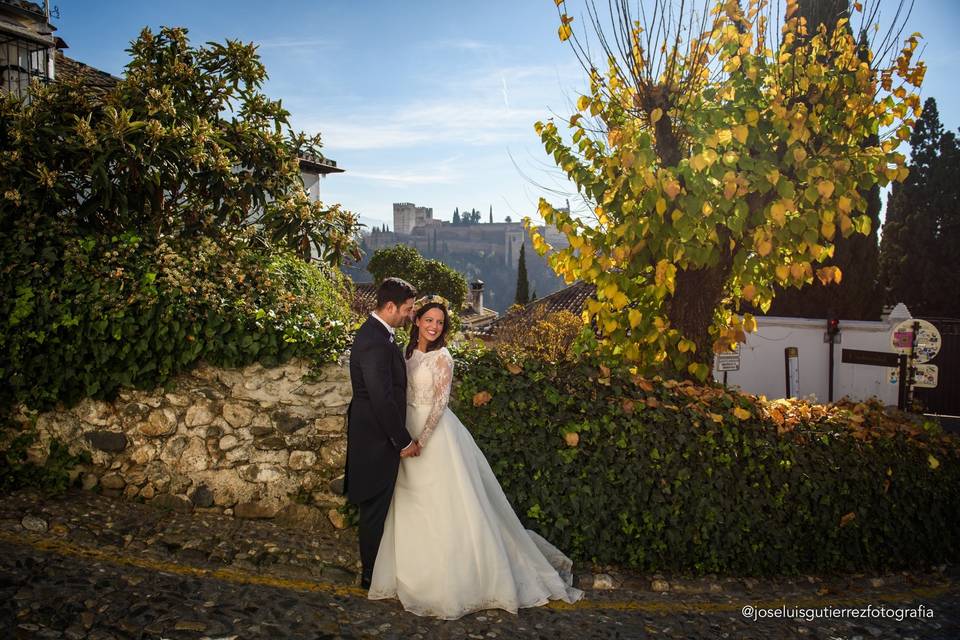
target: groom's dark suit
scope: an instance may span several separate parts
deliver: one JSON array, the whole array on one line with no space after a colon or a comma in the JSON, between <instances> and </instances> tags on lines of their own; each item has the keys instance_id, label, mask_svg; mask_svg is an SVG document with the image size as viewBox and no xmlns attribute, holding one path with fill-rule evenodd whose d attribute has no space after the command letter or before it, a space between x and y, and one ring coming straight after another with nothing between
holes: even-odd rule
<instances>
[{"instance_id":1,"label":"groom's dark suit","mask_svg":"<svg viewBox=\"0 0 960 640\"><path fill-rule=\"evenodd\" d=\"M402 353L389 331L378 319L370 316L356 334L350 355L350 371L353 395L348 412L348 428L347 457L344 489L348 499L359 507L359 539L364 583L370 580L400 464L400 451L413 442L406 428L406 368Z\"/></svg>"}]
</instances>

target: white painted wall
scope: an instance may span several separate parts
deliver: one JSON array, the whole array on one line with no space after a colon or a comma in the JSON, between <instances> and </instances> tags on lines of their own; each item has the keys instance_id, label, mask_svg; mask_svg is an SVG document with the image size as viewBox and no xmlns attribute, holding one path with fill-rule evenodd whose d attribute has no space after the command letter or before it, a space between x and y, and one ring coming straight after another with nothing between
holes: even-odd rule
<instances>
[{"instance_id":1,"label":"white painted wall","mask_svg":"<svg viewBox=\"0 0 960 640\"><path fill-rule=\"evenodd\" d=\"M320 198L320 185L321 177L318 173L305 172L301 170L301 175L304 185L309 197L313 201L318 201Z\"/></svg>"},{"instance_id":2,"label":"white painted wall","mask_svg":"<svg viewBox=\"0 0 960 640\"><path fill-rule=\"evenodd\" d=\"M828 320L776 317L757 317L758 331L747 335L747 342L740 345L741 357L740 370L728 372L727 384L752 394L763 395L770 399L786 397L784 349L796 346L799 354L799 397L814 396L817 401L826 403L828 399L828 382L829 344L823 342ZM864 400L875 396L887 405L897 405L898 385L890 380L890 368L841 363L842 348L876 351L892 352L890 337L892 327L911 316L904 305L898 305L886 320L877 322L867 321L840 321L840 342L834 346L834 401L846 396L855 400ZM714 370L714 378L722 383L724 373Z\"/></svg>"}]
</instances>

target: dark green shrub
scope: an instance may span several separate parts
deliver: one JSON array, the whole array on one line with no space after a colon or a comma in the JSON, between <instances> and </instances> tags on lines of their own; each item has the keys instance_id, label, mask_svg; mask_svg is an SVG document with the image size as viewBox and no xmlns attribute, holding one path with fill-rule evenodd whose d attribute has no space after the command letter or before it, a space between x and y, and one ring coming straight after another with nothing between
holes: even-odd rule
<instances>
[{"instance_id":1,"label":"dark green shrub","mask_svg":"<svg viewBox=\"0 0 960 640\"><path fill-rule=\"evenodd\" d=\"M457 355L459 383L453 399L453 409L474 435L523 521L577 559L655 570L756 574L898 568L959 559L960 456L956 439L907 423L892 421L874 408L767 403L716 388L645 380L581 362L556 365L530 359L517 374L511 373L494 353L474 352Z\"/></svg>"},{"instance_id":2,"label":"dark green shrub","mask_svg":"<svg viewBox=\"0 0 960 640\"><path fill-rule=\"evenodd\" d=\"M38 434L33 425L25 426L4 422L0 429L0 439L3 443L0 447L0 496L22 488L30 487L39 489L48 495L62 494L71 483L71 470L78 465L91 463L89 452L83 451L76 455L71 454L66 446L57 440L51 440L44 460L40 463L30 459L28 452L37 443Z\"/></svg>"}]
</instances>

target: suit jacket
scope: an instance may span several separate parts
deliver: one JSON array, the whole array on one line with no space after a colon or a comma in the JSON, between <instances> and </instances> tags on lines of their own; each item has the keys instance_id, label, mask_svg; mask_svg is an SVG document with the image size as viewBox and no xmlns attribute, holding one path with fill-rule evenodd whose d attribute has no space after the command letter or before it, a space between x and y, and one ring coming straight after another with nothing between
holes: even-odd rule
<instances>
[{"instance_id":1,"label":"suit jacket","mask_svg":"<svg viewBox=\"0 0 960 640\"><path fill-rule=\"evenodd\" d=\"M392 339L390 332L377 319L370 316L357 332L350 353L350 372L353 396L348 412L347 439L347 453L344 492L351 502L358 503L374 496L395 483L400 463L400 451L411 443L412 439L406 429L406 367L400 347Z\"/></svg>"}]
</instances>

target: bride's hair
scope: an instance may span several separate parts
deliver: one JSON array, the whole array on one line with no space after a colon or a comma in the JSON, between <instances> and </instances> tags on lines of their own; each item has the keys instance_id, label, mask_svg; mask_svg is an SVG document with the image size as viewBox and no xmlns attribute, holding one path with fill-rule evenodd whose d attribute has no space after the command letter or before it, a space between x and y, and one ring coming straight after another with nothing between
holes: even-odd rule
<instances>
[{"instance_id":1,"label":"bride's hair","mask_svg":"<svg viewBox=\"0 0 960 640\"><path fill-rule=\"evenodd\" d=\"M427 352L443 348L445 345L445 339L450 327L450 320L449 313L445 305L439 302L431 302L424 305L416 311L414 318L414 322L411 327L409 341L405 351L405 356L409 359L419 343L419 329L416 323L425 313L431 309L438 308L442 310L443 314L443 327L439 336L427 345Z\"/></svg>"}]
</instances>

